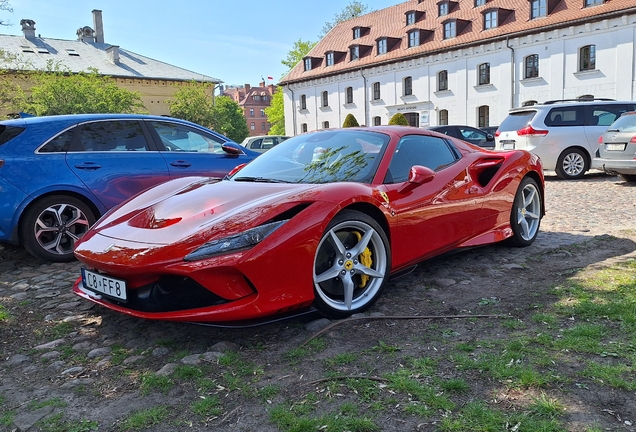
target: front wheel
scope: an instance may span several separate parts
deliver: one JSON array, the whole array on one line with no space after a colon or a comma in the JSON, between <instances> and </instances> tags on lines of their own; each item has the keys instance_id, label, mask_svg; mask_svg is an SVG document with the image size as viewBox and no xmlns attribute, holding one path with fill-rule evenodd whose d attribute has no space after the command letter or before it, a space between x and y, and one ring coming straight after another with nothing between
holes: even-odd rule
<instances>
[{"instance_id":1,"label":"front wheel","mask_svg":"<svg viewBox=\"0 0 636 432\"><path fill-rule=\"evenodd\" d=\"M578 179L582 178L589 167L588 159L582 150L575 148L571 148L566 150L559 156L555 170L558 177L568 180Z\"/></svg>"},{"instance_id":2,"label":"front wheel","mask_svg":"<svg viewBox=\"0 0 636 432\"><path fill-rule=\"evenodd\" d=\"M509 238L509 243L515 246L523 247L531 245L538 235L542 212L542 203L541 192L535 180L529 177L527 177L522 180L516 193L511 212L511 227L513 232L513 236Z\"/></svg>"},{"instance_id":3,"label":"front wheel","mask_svg":"<svg viewBox=\"0 0 636 432\"><path fill-rule=\"evenodd\" d=\"M26 250L34 256L43 260L53 262L67 262L73 260L75 243L81 238L96 221L95 216L88 206L78 199L69 196L57 195L43 198L35 202L26 210L22 220L20 233L21 241Z\"/></svg>"},{"instance_id":4,"label":"front wheel","mask_svg":"<svg viewBox=\"0 0 636 432\"><path fill-rule=\"evenodd\" d=\"M313 277L315 293L315 306L327 316L335 318L343 318L355 313L361 312L372 306L379 297L389 277L391 257L389 242L384 231L374 219L362 212L351 210L345 210L336 216L329 224L319 243L315 256Z\"/></svg>"}]
</instances>

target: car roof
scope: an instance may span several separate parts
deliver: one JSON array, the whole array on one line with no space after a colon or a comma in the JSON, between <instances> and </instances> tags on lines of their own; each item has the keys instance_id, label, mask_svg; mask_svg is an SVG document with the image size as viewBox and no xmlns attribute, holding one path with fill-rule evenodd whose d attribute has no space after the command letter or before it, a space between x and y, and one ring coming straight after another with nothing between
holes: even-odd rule
<instances>
[{"instance_id":1,"label":"car roof","mask_svg":"<svg viewBox=\"0 0 636 432\"><path fill-rule=\"evenodd\" d=\"M89 121L93 120L112 119L138 119L161 120L171 120L191 124L202 128L202 126L180 119L170 117L138 114L69 114L65 115L37 116L5 120L0 122L3 125L26 125L40 123L48 123L52 122L69 123Z\"/></svg>"},{"instance_id":2,"label":"car roof","mask_svg":"<svg viewBox=\"0 0 636 432\"><path fill-rule=\"evenodd\" d=\"M598 105L632 104L635 102L633 101L625 101L605 99L595 99L593 100L551 100L543 103L513 108L509 110L510 113L528 111L534 110L537 111L541 109L549 109L553 107L567 107L585 105L591 104Z\"/></svg>"}]
</instances>

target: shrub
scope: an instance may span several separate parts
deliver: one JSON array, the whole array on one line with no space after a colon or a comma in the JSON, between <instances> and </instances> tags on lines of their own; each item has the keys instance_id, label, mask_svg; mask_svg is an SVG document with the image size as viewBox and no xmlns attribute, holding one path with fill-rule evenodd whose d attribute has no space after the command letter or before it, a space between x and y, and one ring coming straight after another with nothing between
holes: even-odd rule
<instances>
[{"instance_id":1,"label":"shrub","mask_svg":"<svg viewBox=\"0 0 636 432\"><path fill-rule=\"evenodd\" d=\"M353 114L349 113L346 117L343 123L343 128L352 127L358 127L359 123L358 122Z\"/></svg>"},{"instance_id":2,"label":"shrub","mask_svg":"<svg viewBox=\"0 0 636 432\"><path fill-rule=\"evenodd\" d=\"M397 114L393 115L388 124L391 125L398 125L409 126L409 124L405 116L401 113L395 113Z\"/></svg>"}]
</instances>

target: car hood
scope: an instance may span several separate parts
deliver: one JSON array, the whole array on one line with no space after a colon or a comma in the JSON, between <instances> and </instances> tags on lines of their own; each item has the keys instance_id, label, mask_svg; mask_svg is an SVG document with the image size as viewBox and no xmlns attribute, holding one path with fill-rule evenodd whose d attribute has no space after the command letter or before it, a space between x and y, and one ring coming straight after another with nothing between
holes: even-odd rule
<instances>
[{"instance_id":1,"label":"car hood","mask_svg":"<svg viewBox=\"0 0 636 432\"><path fill-rule=\"evenodd\" d=\"M316 199L313 193L309 199L309 191L320 187L320 185L215 181L208 178L183 178L168 182L153 188L135 197L109 212L90 230L86 237L98 234L112 238L148 244L164 245L177 243L189 239L197 243L220 237L232 235L269 221L298 204L306 204Z\"/></svg>"}]
</instances>

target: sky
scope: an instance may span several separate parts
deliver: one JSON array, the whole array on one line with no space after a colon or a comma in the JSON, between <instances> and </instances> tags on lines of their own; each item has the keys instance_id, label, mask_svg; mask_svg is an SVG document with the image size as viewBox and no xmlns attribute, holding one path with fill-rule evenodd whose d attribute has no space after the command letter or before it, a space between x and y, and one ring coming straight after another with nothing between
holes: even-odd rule
<instances>
[{"instance_id":1,"label":"sky","mask_svg":"<svg viewBox=\"0 0 636 432\"><path fill-rule=\"evenodd\" d=\"M45 38L76 40L76 30L87 25L93 28L92 9L102 10L105 42L142 55L222 80L225 85L256 85L264 78L272 77L275 84L284 74L287 68L281 63L298 39L317 41L324 24L331 20L349 4L350 0L277 0L271 1L239 0L183 0L177 1L153 0L8 0L14 12L0 11L0 20L11 25L0 27L0 34L22 35L20 19L35 20L36 33ZM379 10L406 0L359 0L373 10Z\"/></svg>"}]
</instances>

